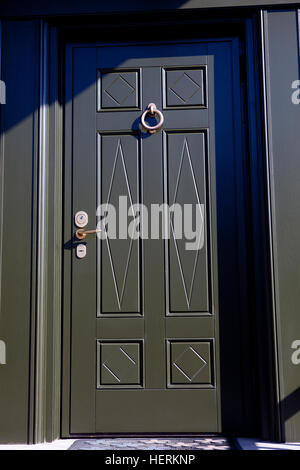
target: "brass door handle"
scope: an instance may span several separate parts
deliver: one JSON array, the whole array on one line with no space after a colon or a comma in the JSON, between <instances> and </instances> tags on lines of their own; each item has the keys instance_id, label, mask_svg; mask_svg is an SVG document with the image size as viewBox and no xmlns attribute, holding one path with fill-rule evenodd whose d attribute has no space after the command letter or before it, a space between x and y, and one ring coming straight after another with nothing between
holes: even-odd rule
<instances>
[{"instance_id":1,"label":"brass door handle","mask_svg":"<svg viewBox=\"0 0 300 470\"><path fill-rule=\"evenodd\" d=\"M101 229L97 229L89 230L78 229L76 232L76 235L77 239L81 240L85 239L87 235L97 233L102 231Z\"/></svg>"}]
</instances>

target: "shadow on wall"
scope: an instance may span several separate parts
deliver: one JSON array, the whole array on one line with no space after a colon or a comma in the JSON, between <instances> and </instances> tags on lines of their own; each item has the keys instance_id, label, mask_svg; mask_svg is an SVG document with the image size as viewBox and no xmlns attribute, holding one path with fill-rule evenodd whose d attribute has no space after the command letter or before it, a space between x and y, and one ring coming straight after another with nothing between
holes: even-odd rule
<instances>
[{"instance_id":1,"label":"shadow on wall","mask_svg":"<svg viewBox=\"0 0 300 470\"><path fill-rule=\"evenodd\" d=\"M40 104L40 95L39 86L41 70L40 57L40 30L39 21L28 21L24 22L10 21L3 21L2 42L2 72L0 77L3 90L6 89L6 104L1 106L1 112L0 121L2 132L7 132L12 128L28 118L28 127L31 119L36 120ZM115 41L125 41L122 28L111 31L109 21L103 27L103 32L97 30L97 34L93 32L93 39L88 42ZM144 27L132 29L126 33L126 40L129 41L144 37ZM53 75L50 70L48 79L48 101L49 105L53 104L53 95L50 91L53 84ZM166 28L156 28L156 35L149 37L149 41L161 39L167 34ZM81 82L81 89L77 90L77 96L91 86L95 86L95 81L91 82L83 78ZM179 39L189 35L188 27L183 25L176 34ZM144 57L145 51L143 47L135 49L135 58ZM161 50L152 48L152 58L161 56ZM180 45L175 52L168 49L168 55L180 55ZM175 9L184 2L171 2ZM122 61L118 62L116 56L116 64L122 67ZM65 102L71 101L72 97L66 97ZM133 124L133 130L137 129L137 123ZM22 80L20 80L20 71L22 71ZM48 51L49 57L53 51ZM166 6L168 2L161 2ZM147 16L144 21L149 21ZM186 48L183 53L187 54Z\"/></svg>"},{"instance_id":2,"label":"shadow on wall","mask_svg":"<svg viewBox=\"0 0 300 470\"><path fill-rule=\"evenodd\" d=\"M162 10L169 10L181 8L191 8L196 3L192 0L160 0L154 8L153 2L146 2L142 0L115 0L112 2L105 0L78 0L68 1L54 0L50 2L46 0L33 1L25 2L21 0L7 0L1 2L1 14L7 16L15 16L16 12L20 15L44 15L53 14L58 15L75 14L86 14L126 12L135 11L152 11L153 9ZM208 7L211 0L200 2ZM219 4L223 3L220 0Z\"/></svg>"},{"instance_id":3,"label":"shadow on wall","mask_svg":"<svg viewBox=\"0 0 300 470\"><path fill-rule=\"evenodd\" d=\"M285 421L286 421L294 416L298 413L300 412L300 388L298 388L284 399L281 401L281 405L282 413L284 417Z\"/></svg>"}]
</instances>

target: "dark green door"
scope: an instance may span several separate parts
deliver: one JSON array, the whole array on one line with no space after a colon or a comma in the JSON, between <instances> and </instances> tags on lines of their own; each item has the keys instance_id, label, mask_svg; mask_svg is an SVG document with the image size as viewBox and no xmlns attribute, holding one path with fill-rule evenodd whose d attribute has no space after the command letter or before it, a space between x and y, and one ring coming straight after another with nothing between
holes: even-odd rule
<instances>
[{"instance_id":1,"label":"dark green door","mask_svg":"<svg viewBox=\"0 0 300 470\"><path fill-rule=\"evenodd\" d=\"M66 343L70 361L70 433L125 432L217 432L221 430L220 390L219 371L217 213L216 162L228 161L228 175L232 174L235 143L233 119L233 65L237 59L237 44L235 40L203 42L137 44L133 45L69 46L67 53L66 105L66 233L75 234L76 228L74 217L78 211L85 211L89 217L86 229L95 229L101 218L100 204L115 206L117 219L129 207L119 206L121 195L131 205L142 203L148 210L148 238L128 237L117 222L117 237L90 235L84 240L83 257L77 247L80 242L66 235L66 246L71 247L65 265L65 282L70 288L70 321L65 321L65 336L70 332L70 344ZM151 206L164 204L173 205L201 204L204 230L201 249L187 250L186 239L176 238L171 221L169 239L151 232ZM139 120L149 103L154 103L164 116L163 130L152 134L142 131ZM146 231L145 212L129 216L129 221L139 222ZM215 105L216 95L222 102ZM223 200L231 203L224 193Z\"/></svg>"}]
</instances>

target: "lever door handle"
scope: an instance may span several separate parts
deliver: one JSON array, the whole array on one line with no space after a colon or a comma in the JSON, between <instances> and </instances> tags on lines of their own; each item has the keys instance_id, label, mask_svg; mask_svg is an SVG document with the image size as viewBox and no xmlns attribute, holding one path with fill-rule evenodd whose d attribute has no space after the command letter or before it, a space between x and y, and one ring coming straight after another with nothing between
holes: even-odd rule
<instances>
[{"instance_id":1,"label":"lever door handle","mask_svg":"<svg viewBox=\"0 0 300 470\"><path fill-rule=\"evenodd\" d=\"M101 229L97 229L89 230L78 229L76 232L76 235L77 239L81 240L85 239L87 235L97 233L102 231Z\"/></svg>"}]
</instances>

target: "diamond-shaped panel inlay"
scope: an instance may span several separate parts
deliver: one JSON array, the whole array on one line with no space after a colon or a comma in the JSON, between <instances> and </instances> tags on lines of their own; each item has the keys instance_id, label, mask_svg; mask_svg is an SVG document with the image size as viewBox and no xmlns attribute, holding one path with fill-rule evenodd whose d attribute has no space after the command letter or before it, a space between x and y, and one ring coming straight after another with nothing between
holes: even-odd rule
<instances>
[{"instance_id":1,"label":"diamond-shaped panel inlay","mask_svg":"<svg viewBox=\"0 0 300 470\"><path fill-rule=\"evenodd\" d=\"M169 342L170 366L170 385L191 384L211 384L211 365L210 350L211 346L210 342L203 341L191 342L173 341Z\"/></svg>"},{"instance_id":2,"label":"diamond-shaped panel inlay","mask_svg":"<svg viewBox=\"0 0 300 470\"><path fill-rule=\"evenodd\" d=\"M176 70L165 70L166 78L166 106L169 107L177 106L184 107L198 106L203 107L206 105L205 100L205 91L204 68L196 68L198 69Z\"/></svg>"},{"instance_id":3,"label":"diamond-shaped panel inlay","mask_svg":"<svg viewBox=\"0 0 300 470\"><path fill-rule=\"evenodd\" d=\"M117 343L99 342L97 343L98 353L98 387L105 386L141 385L141 375L140 371L141 365L141 348L140 343Z\"/></svg>"},{"instance_id":4,"label":"diamond-shaped panel inlay","mask_svg":"<svg viewBox=\"0 0 300 470\"><path fill-rule=\"evenodd\" d=\"M101 96L100 103L100 109L139 108L139 75L138 71L132 71L128 72L124 71L118 71L116 72L104 73L100 74L100 86L101 90L100 95Z\"/></svg>"},{"instance_id":5,"label":"diamond-shaped panel inlay","mask_svg":"<svg viewBox=\"0 0 300 470\"><path fill-rule=\"evenodd\" d=\"M191 382L199 373L202 369L207 364L205 360L189 345L180 356L173 363L176 368Z\"/></svg>"}]
</instances>

